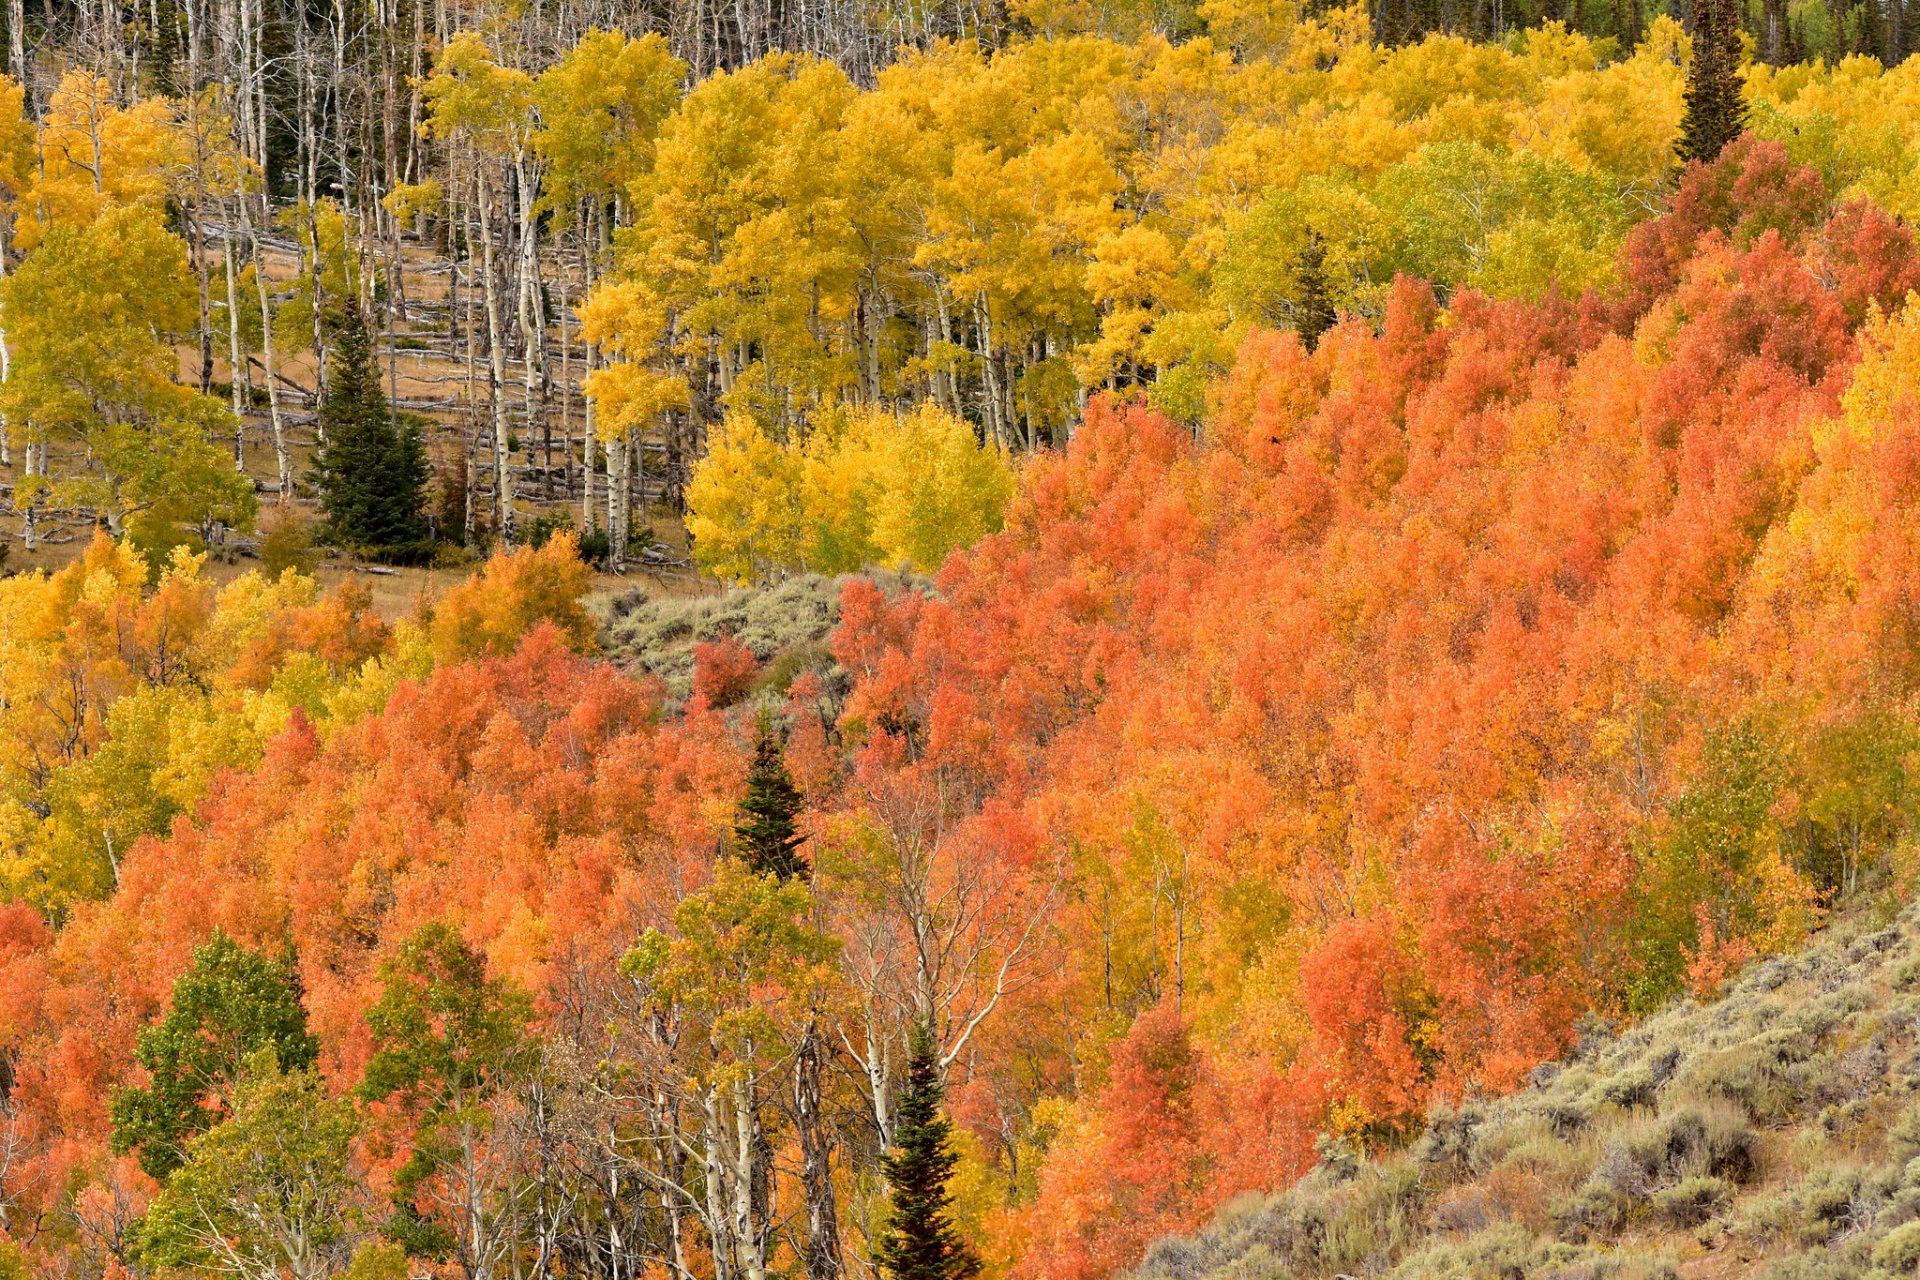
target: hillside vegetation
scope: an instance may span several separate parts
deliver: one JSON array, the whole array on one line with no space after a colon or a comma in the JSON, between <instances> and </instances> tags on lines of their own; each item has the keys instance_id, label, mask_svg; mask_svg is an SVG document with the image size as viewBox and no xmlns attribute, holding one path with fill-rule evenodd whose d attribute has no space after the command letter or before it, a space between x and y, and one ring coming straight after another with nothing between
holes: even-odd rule
<instances>
[{"instance_id":1,"label":"hillside vegetation","mask_svg":"<svg viewBox=\"0 0 1920 1280\"><path fill-rule=\"evenodd\" d=\"M1756 965L1713 1002L1682 1001L1617 1034L1589 1033L1566 1060L1535 1068L1531 1086L1506 1099L1441 1107L1406 1150L1374 1162L1340 1141L1324 1143L1315 1169L1289 1192L1238 1198L1203 1233L1154 1244L1134 1280L1379 1276L1402 1280L1671 1280L1684 1276L1754 1275L1765 1280L1886 1279L1920 1270L1920 917L1909 907L1887 928L1851 917L1804 950Z\"/></svg>"},{"instance_id":2,"label":"hillside vegetation","mask_svg":"<svg viewBox=\"0 0 1920 1280\"><path fill-rule=\"evenodd\" d=\"M1911 1114L1920 802L1920 76L1901 2L1587 6L1519 30L1500 6L964 3L472 4L160 0L0 13L0 449L21 542L0 585L0 1280L1110 1280L1265 1280L1270 1275L1817 1275L1920 1271L1920 1117ZM402 565L479 565L440 594L321 588L315 540ZM638 563L685 570L686 597L588 588ZM215 567L258 522L260 568Z\"/></svg>"},{"instance_id":3,"label":"hillside vegetation","mask_svg":"<svg viewBox=\"0 0 1920 1280\"><path fill-rule=\"evenodd\" d=\"M2 581L0 1048L7 1256L44 1273L203 1272L234 1248L272 1272L324 1221L318 1278L358 1264L427 1272L517 1265L620 1280L638 1258L679 1258L678 1280L748 1280L802 1265L851 1270L888 1255L891 1148L914 1140L952 1205L928 1210L996 1276L1081 1280L1117 1273L1243 1193L1284 1187L1331 1151L1393 1150L1419 1138L1434 1107L1516 1091L1596 1018L1658 1017L1536 1094L1566 1103L1534 1166L1509 1165L1514 1223L1457 1198L1473 1248L1576 1263L1680 1217L1726 1224L1720 1257L1799 1240L1894 1257L1900 1188L1877 1171L1878 1062L1868 1004L1805 1023L1780 1054L1710 1075L1751 1013L1800 989L1748 990L1659 1073L1648 1060L1676 996L1708 1000L1755 959L1801 947L1832 909L1895 911L1920 865L1916 618L1920 618L1920 262L1906 225L1751 135L1688 170L1664 210L1626 235L1608 287L1507 300L1400 278L1373 318L1345 314L1310 346L1294 331L1251 331L1200 433L1139 395L1093 396L1065 446L1021 462L1001 530L950 556L931 585L869 573L696 602L629 600L597 623L579 605L586 572L569 537L503 556L427 610L389 626L292 572L214 586L184 551L161 578L105 536L61 574ZM1416 1230L1448 1200L1371 1172L1337 1188L1323 1171L1298 1203L1379 1204L1381 1226L1278 1228L1271 1254L1311 1268L1414 1258ZM1833 1106L1820 1131L1864 1166L1847 1209L1802 1208L1785 1170L1832 1162L1768 1135ZM283 1175L325 1190L264 1234L200 1231L274 1195ZM255 1182L259 1151L302 1153L297 1170ZM959 1132L925 1147L938 1086ZM1462 1130L1463 1170L1505 1158ZM1778 1193L1775 1227L1728 1218ZM918 1111L898 1110L911 1050Z\"/></svg>"}]
</instances>

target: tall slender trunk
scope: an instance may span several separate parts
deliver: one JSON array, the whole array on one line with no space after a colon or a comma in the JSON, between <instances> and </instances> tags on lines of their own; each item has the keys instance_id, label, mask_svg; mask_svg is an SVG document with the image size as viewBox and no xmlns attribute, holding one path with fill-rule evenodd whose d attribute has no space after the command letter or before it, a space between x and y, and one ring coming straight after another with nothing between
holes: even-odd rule
<instances>
[{"instance_id":1,"label":"tall slender trunk","mask_svg":"<svg viewBox=\"0 0 1920 1280\"><path fill-rule=\"evenodd\" d=\"M550 470L552 463L552 437L550 424L546 422L544 396L546 385L545 331L538 252L538 225L535 213L535 194L538 178L523 152L515 156L517 231L517 271L516 310L523 354L523 399L526 428L525 446L530 458L536 431L540 433L543 447L543 466Z\"/></svg>"},{"instance_id":2,"label":"tall slender trunk","mask_svg":"<svg viewBox=\"0 0 1920 1280\"><path fill-rule=\"evenodd\" d=\"M7 15L9 42L8 55L9 74L23 87L26 108L30 115L35 109L35 101L26 58L24 39L24 0L7 0Z\"/></svg>"},{"instance_id":3,"label":"tall slender trunk","mask_svg":"<svg viewBox=\"0 0 1920 1280\"><path fill-rule=\"evenodd\" d=\"M705 1191L705 1214L711 1237L714 1280L735 1280L737 1273L734 1263L737 1256L732 1241L732 1216L728 1209L726 1197L728 1162L723 1149L727 1141L718 1108L717 1087L704 1089L701 1096L703 1111L703 1156Z\"/></svg>"},{"instance_id":4,"label":"tall slender trunk","mask_svg":"<svg viewBox=\"0 0 1920 1280\"><path fill-rule=\"evenodd\" d=\"M230 219L223 235L223 251L228 331L228 348L231 386L230 391L233 408L242 425L238 429L239 436L244 439L244 417L250 406L250 396L246 393L249 382L245 355L242 349L237 275L235 222L240 216L237 211Z\"/></svg>"},{"instance_id":5,"label":"tall slender trunk","mask_svg":"<svg viewBox=\"0 0 1920 1280\"><path fill-rule=\"evenodd\" d=\"M878 1142L882 1149L891 1147L893 1139L893 1115L890 1086L891 1065L890 1044L877 1022L877 1011L870 1006L865 1023L865 1040L862 1067L868 1079L868 1088Z\"/></svg>"},{"instance_id":6,"label":"tall slender trunk","mask_svg":"<svg viewBox=\"0 0 1920 1280\"><path fill-rule=\"evenodd\" d=\"M822 1111L822 1078L825 1066L826 1041L817 1025L808 1026L794 1061L794 1115L802 1152L802 1185L807 1217L805 1257L808 1280L839 1280L841 1272L837 1206L831 1171L832 1131Z\"/></svg>"},{"instance_id":7,"label":"tall slender trunk","mask_svg":"<svg viewBox=\"0 0 1920 1280\"><path fill-rule=\"evenodd\" d=\"M466 445L464 451L463 527L462 531L463 545L472 546L477 539L477 525L475 496L478 484L477 467L477 433L470 420L468 427Z\"/></svg>"},{"instance_id":8,"label":"tall slender trunk","mask_svg":"<svg viewBox=\"0 0 1920 1280\"><path fill-rule=\"evenodd\" d=\"M36 550L38 534L37 521L41 487L38 482L38 477L44 465L40 458L41 448L29 434L23 442L23 478L27 499L22 509L22 539L24 551L31 553Z\"/></svg>"},{"instance_id":9,"label":"tall slender trunk","mask_svg":"<svg viewBox=\"0 0 1920 1280\"><path fill-rule=\"evenodd\" d=\"M595 456L597 448L597 414L592 398L587 396L584 404L581 442L583 470L582 521L583 535L594 530L596 519L595 493ZM605 238L606 215L604 205L592 204L581 238L581 262L584 294L590 295L596 282L600 248ZM585 345L585 376L589 378L598 366L598 345L590 342ZM614 552L610 542L609 551L610 563Z\"/></svg>"},{"instance_id":10,"label":"tall slender trunk","mask_svg":"<svg viewBox=\"0 0 1920 1280\"><path fill-rule=\"evenodd\" d=\"M266 266L258 237L242 200L241 205L243 227L248 237L253 259L258 299L262 317L262 360L279 489L277 500L282 506L293 499L293 484L291 458L280 403L272 311L266 276Z\"/></svg>"},{"instance_id":11,"label":"tall slender trunk","mask_svg":"<svg viewBox=\"0 0 1920 1280\"><path fill-rule=\"evenodd\" d=\"M989 431L992 439L1004 448L1007 444L1005 425L1003 418L1004 408L993 344L990 313L984 295L977 293L974 306L979 354L982 360L985 398Z\"/></svg>"},{"instance_id":12,"label":"tall slender trunk","mask_svg":"<svg viewBox=\"0 0 1920 1280\"><path fill-rule=\"evenodd\" d=\"M736 1081L731 1085L732 1139L728 1152L730 1162L732 1229L737 1271L742 1280L766 1280L766 1257L764 1224L755 1206L755 1184L762 1142L758 1116L752 1097L752 1086L745 1081Z\"/></svg>"},{"instance_id":13,"label":"tall slender trunk","mask_svg":"<svg viewBox=\"0 0 1920 1280\"><path fill-rule=\"evenodd\" d=\"M630 536L631 493L627 481L629 465L628 460L631 432L623 431L606 445L608 496L608 533L609 541L608 568L613 573L624 573L626 566L626 549Z\"/></svg>"},{"instance_id":14,"label":"tall slender trunk","mask_svg":"<svg viewBox=\"0 0 1920 1280\"><path fill-rule=\"evenodd\" d=\"M499 538L503 544L512 543L516 531L508 442L509 419L504 387L506 376L506 358L503 321L496 258L493 185L483 159L478 166L484 308L488 327L489 361L488 365L494 439L495 499Z\"/></svg>"}]
</instances>

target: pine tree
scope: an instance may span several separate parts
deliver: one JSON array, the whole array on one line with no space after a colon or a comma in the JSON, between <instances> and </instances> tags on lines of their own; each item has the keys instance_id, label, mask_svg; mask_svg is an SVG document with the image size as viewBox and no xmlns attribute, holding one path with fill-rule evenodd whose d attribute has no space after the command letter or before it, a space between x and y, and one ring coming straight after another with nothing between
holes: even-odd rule
<instances>
[{"instance_id":1,"label":"pine tree","mask_svg":"<svg viewBox=\"0 0 1920 1280\"><path fill-rule=\"evenodd\" d=\"M941 1113L944 1091L931 1030L922 1022L913 1029L907 1078L897 1112L893 1148L882 1159L890 1190L890 1213L887 1228L874 1253L881 1270L893 1280L971 1280L981 1269L981 1261L955 1230L949 1212L952 1199L947 1186L959 1158L951 1146L951 1122Z\"/></svg>"},{"instance_id":2,"label":"pine tree","mask_svg":"<svg viewBox=\"0 0 1920 1280\"><path fill-rule=\"evenodd\" d=\"M735 830L738 851L748 867L757 873L783 879L808 879L810 866L797 852L804 839L797 831L795 820L804 803L786 767L780 737L770 717L763 714L756 730L755 757L748 776L747 794L740 803Z\"/></svg>"},{"instance_id":3,"label":"pine tree","mask_svg":"<svg viewBox=\"0 0 1920 1280\"><path fill-rule=\"evenodd\" d=\"M1315 349L1320 338L1335 322L1337 317L1329 291L1325 268L1325 243L1317 230L1310 230L1296 264L1296 277L1299 283L1299 295L1294 308L1295 328L1307 350Z\"/></svg>"},{"instance_id":4,"label":"pine tree","mask_svg":"<svg viewBox=\"0 0 1920 1280\"><path fill-rule=\"evenodd\" d=\"M1684 97L1685 108L1678 147L1680 161L1711 163L1745 128L1746 110L1738 68L1741 46L1738 10L1732 0L1698 0L1693 38L1693 50Z\"/></svg>"},{"instance_id":5,"label":"pine tree","mask_svg":"<svg viewBox=\"0 0 1920 1280\"><path fill-rule=\"evenodd\" d=\"M383 393L367 327L357 305L349 298L333 325L330 376L318 411L326 444L317 456L314 478L332 535L349 544L374 551L421 542L426 536L426 488L429 472L417 428L397 422Z\"/></svg>"}]
</instances>

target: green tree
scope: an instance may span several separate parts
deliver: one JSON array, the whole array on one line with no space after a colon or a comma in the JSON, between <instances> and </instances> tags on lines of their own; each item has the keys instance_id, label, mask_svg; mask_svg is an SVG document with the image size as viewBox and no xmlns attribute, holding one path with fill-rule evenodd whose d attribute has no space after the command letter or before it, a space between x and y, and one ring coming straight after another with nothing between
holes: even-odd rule
<instances>
[{"instance_id":1,"label":"green tree","mask_svg":"<svg viewBox=\"0 0 1920 1280\"><path fill-rule=\"evenodd\" d=\"M782 879L808 879L810 867L797 851L806 838L796 830L795 820L804 803L787 770L780 735L770 716L762 714L756 730L755 755L747 780L747 792L740 804L734 830L738 854L752 871Z\"/></svg>"},{"instance_id":2,"label":"green tree","mask_svg":"<svg viewBox=\"0 0 1920 1280\"><path fill-rule=\"evenodd\" d=\"M352 1100L329 1097L318 1075L309 1070L282 1072L271 1050L263 1050L248 1062L248 1075L236 1091L233 1116L187 1144L186 1159L151 1206L137 1233L141 1261L159 1269L228 1276L240 1280L317 1280L343 1272L359 1237L358 1182L350 1165L351 1141L358 1128Z\"/></svg>"},{"instance_id":3,"label":"green tree","mask_svg":"<svg viewBox=\"0 0 1920 1280\"><path fill-rule=\"evenodd\" d=\"M658 1083L690 1124L678 1139L699 1155L712 1185L698 1207L712 1236L730 1244L732 1272L739 1280L766 1280L778 1221L769 1200L774 1188L770 1126L781 1122L772 1087L795 1070L816 1070L819 1057L807 1048L835 988L839 941L813 926L814 903L806 884L754 873L738 859L722 859L710 884L684 898L674 910L675 937L649 929L621 962L621 971L644 995L655 1028L673 1028L670 1040L660 1046L667 1066ZM815 1225L823 1224L831 1186L810 1154L802 1179ZM810 1231L810 1262L822 1254L828 1239ZM807 1133L803 1107L802 1142L810 1147L821 1135Z\"/></svg>"},{"instance_id":4,"label":"green tree","mask_svg":"<svg viewBox=\"0 0 1920 1280\"><path fill-rule=\"evenodd\" d=\"M239 527L250 523L255 507L251 485L213 439L233 430L232 412L220 402L176 381L180 357L169 335L189 333L197 316L185 245L145 209L121 206L83 227L50 225L43 243L0 286L0 312L10 349L8 376L0 385L0 414L32 438L67 442L74 466L49 486L58 501L96 508L117 536L136 518L152 541L173 525L218 521ZM15 501L31 503L38 495L21 485Z\"/></svg>"},{"instance_id":5,"label":"green tree","mask_svg":"<svg viewBox=\"0 0 1920 1280\"><path fill-rule=\"evenodd\" d=\"M1624 968L1629 1006L1637 1012L1650 1012L1692 980L1691 967L1726 946L1743 955L1783 950L1799 940L1812 923L1813 890L1787 861L1779 805L1791 779L1783 767L1783 744L1748 721L1709 732L1697 772L1671 801L1642 852L1634 905L1636 918L1628 937L1632 960Z\"/></svg>"},{"instance_id":6,"label":"green tree","mask_svg":"<svg viewBox=\"0 0 1920 1280\"><path fill-rule=\"evenodd\" d=\"M366 323L356 303L349 297L333 326L331 369L318 414L326 443L317 456L313 477L333 535L354 546L376 551L421 542L427 535L425 517L429 471L419 433L410 422L398 420L383 393Z\"/></svg>"},{"instance_id":7,"label":"green tree","mask_svg":"<svg viewBox=\"0 0 1920 1280\"><path fill-rule=\"evenodd\" d=\"M486 964L447 923L433 922L419 928L382 969L382 993L366 1015L374 1046L359 1089L363 1099L388 1103L412 1125L412 1153L395 1176L395 1212L383 1232L418 1256L456 1255L469 1274L483 1274L509 1245L497 1212L511 1175L493 1142L493 1101L531 1066L535 1050L527 1032L533 1009L524 991L486 973ZM421 1210L434 1201L458 1222L454 1230Z\"/></svg>"},{"instance_id":8,"label":"green tree","mask_svg":"<svg viewBox=\"0 0 1920 1280\"><path fill-rule=\"evenodd\" d=\"M1295 268L1298 290L1294 305L1294 326L1301 340L1308 350L1315 349L1320 338L1335 323L1336 314L1325 269L1326 250L1324 241L1317 230L1309 230Z\"/></svg>"},{"instance_id":9,"label":"green tree","mask_svg":"<svg viewBox=\"0 0 1920 1280\"><path fill-rule=\"evenodd\" d=\"M1733 0L1702 0L1696 11L1692 53L1684 95L1684 112L1677 152L1682 162L1710 163L1744 130L1747 112L1738 67L1741 50L1739 12Z\"/></svg>"},{"instance_id":10,"label":"green tree","mask_svg":"<svg viewBox=\"0 0 1920 1280\"><path fill-rule=\"evenodd\" d=\"M953 1199L947 1188L958 1159L952 1145L951 1123L940 1110L945 1093L931 1028L920 1022L912 1033L908 1072L897 1115L893 1148L882 1160L890 1191L890 1213L886 1231L874 1252L881 1271L894 1280L969 1280L981 1271L981 1261L955 1230L949 1210Z\"/></svg>"},{"instance_id":11,"label":"green tree","mask_svg":"<svg viewBox=\"0 0 1920 1280\"><path fill-rule=\"evenodd\" d=\"M112 1146L120 1154L138 1149L140 1165L153 1177L163 1180L183 1163L188 1139L210 1128L235 1110L235 1095L248 1063L264 1050L289 1072L313 1067L319 1044L309 1032L298 979L293 967L244 948L221 931L194 951L193 965L174 985L171 1010L160 1022L141 1031L135 1056L152 1078L146 1088L122 1088L111 1098Z\"/></svg>"}]
</instances>

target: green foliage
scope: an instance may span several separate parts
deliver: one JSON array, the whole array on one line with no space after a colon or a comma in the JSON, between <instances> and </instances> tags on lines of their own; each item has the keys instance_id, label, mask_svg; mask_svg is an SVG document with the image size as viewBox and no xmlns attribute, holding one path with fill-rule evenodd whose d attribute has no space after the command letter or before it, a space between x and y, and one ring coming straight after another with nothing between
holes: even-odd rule
<instances>
[{"instance_id":1,"label":"green foliage","mask_svg":"<svg viewBox=\"0 0 1920 1280\"><path fill-rule=\"evenodd\" d=\"M1715 941L1703 929L1720 938L1764 938L1768 949L1777 949L1805 924L1804 900L1784 899L1778 890L1787 877L1773 806L1783 778L1778 748L1754 725L1744 724L1709 736L1699 772L1669 807L1666 824L1647 854L1640 889L1634 956L1639 966L1630 997L1635 1008L1646 1012L1685 986L1690 961Z\"/></svg>"},{"instance_id":2,"label":"green foliage","mask_svg":"<svg viewBox=\"0 0 1920 1280\"><path fill-rule=\"evenodd\" d=\"M756 728L754 759L747 778L747 792L740 804L734 830L736 851L746 866L757 873L783 880L809 878L809 863L797 851L806 838L797 831L795 820L804 803L786 767L780 734L770 715L761 715Z\"/></svg>"},{"instance_id":3,"label":"green foliage","mask_svg":"<svg viewBox=\"0 0 1920 1280\"><path fill-rule=\"evenodd\" d=\"M1656 1193L1651 1201L1654 1212L1678 1227L1695 1226L1725 1211L1732 1201L1733 1187L1724 1179L1712 1176L1693 1176Z\"/></svg>"},{"instance_id":4,"label":"green foliage","mask_svg":"<svg viewBox=\"0 0 1920 1280\"><path fill-rule=\"evenodd\" d=\"M674 911L674 936L650 929L621 961L622 974L642 984L656 1008L674 1008L700 1032L705 1047L696 1070L707 1080L742 1079L798 1041L833 982L832 964L840 942L812 924L813 899L806 883L758 874L736 859L722 859L709 886L684 898Z\"/></svg>"},{"instance_id":5,"label":"green foliage","mask_svg":"<svg viewBox=\"0 0 1920 1280\"><path fill-rule=\"evenodd\" d=\"M1527 152L1498 151L1476 141L1455 140L1433 143L1381 176L1376 199L1396 230L1391 269L1506 296L1538 297L1553 286L1568 294L1611 281L1617 247L1631 220L1617 187L1602 175L1578 169L1562 160Z\"/></svg>"},{"instance_id":6,"label":"green foliage","mask_svg":"<svg viewBox=\"0 0 1920 1280\"><path fill-rule=\"evenodd\" d=\"M1796 771L1804 821L1794 862L1823 893L1847 896L1861 887L1863 877L1909 825L1915 801L1910 763L1920 748L1920 736L1905 718L1885 707L1870 707L1860 714L1820 728L1804 746Z\"/></svg>"},{"instance_id":7,"label":"green foliage","mask_svg":"<svg viewBox=\"0 0 1920 1280\"><path fill-rule=\"evenodd\" d=\"M1310 231L1295 268L1295 274L1299 284L1299 293L1295 303L1294 325L1302 341L1310 351L1317 346L1320 338L1336 321L1335 307L1329 291L1325 270L1326 249L1323 237L1316 231Z\"/></svg>"},{"instance_id":8,"label":"green foliage","mask_svg":"<svg viewBox=\"0 0 1920 1280\"><path fill-rule=\"evenodd\" d=\"M885 1232L874 1250L880 1272L894 1280L968 1280L979 1273L983 1264L955 1230L950 1210L954 1200L948 1186L959 1160L953 1146L951 1123L943 1113L944 1086L932 1034L923 1023L913 1030L906 1081L900 1095L892 1148L882 1160L889 1187L889 1214Z\"/></svg>"},{"instance_id":9,"label":"green foliage","mask_svg":"<svg viewBox=\"0 0 1920 1280\"><path fill-rule=\"evenodd\" d=\"M317 456L313 475L332 536L376 556L384 549L412 547L425 540L428 468L418 429L410 419L395 417L384 393L365 321L356 302L349 298L332 326L332 358L319 416L326 443Z\"/></svg>"},{"instance_id":10,"label":"green foliage","mask_svg":"<svg viewBox=\"0 0 1920 1280\"><path fill-rule=\"evenodd\" d=\"M1685 109L1676 151L1682 162L1711 163L1744 128L1747 114L1739 72L1741 49L1739 9L1733 0L1704 0L1695 10L1693 49L1683 97Z\"/></svg>"},{"instance_id":11,"label":"green foliage","mask_svg":"<svg viewBox=\"0 0 1920 1280\"><path fill-rule=\"evenodd\" d=\"M175 984L169 1014L140 1033L136 1057L152 1078L146 1087L121 1089L111 1100L114 1148L121 1152L137 1150L142 1168L163 1180L183 1163L188 1140L235 1111L235 1093L248 1066L264 1050L279 1067L296 1072L313 1067L319 1044L309 1032L297 977L291 964L271 960L243 947L220 931L194 951L193 965Z\"/></svg>"},{"instance_id":12,"label":"green foliage","mask_svg":"<svg viewBox=\"0 0 1920 1280\"><path fill-rule=\"evenodd\" d=\"M360 1092L369 1100L392 1100L431 1116L463 1105L524 1064L530 1051L526 1033L533 1014L528 996L502 979L487 976L485 959L469 948L450 924L434 921L418 929L381 969L382 993L365 1015L375 1048L362 1077Z\"/></svg>"},{"instance_id":13,"label":"green foliage","mask_svg":"<svg viewBox=\"0 0 1920 1280\"><path fill-rule=\"evenodd\" d=\"M407 1280L410 1273L406 1253L403 1248L390 1242L378 1240L366 1240L356 1249L349 1265L343 1275L343 1280Z\"/></svg>"},{"instance_id":14,"label":"green foliage","mask_svg":"<svg viewBox=\"0 0 1920 1280\"><path fill-rule=\"evenodd\" d=\"M394 1177L393 1212L382 1230L414 1256L439 1257L454 1251L459 1241L443 1226L417 1213L414 1193L437 1174L459 1162L473 1132L488 1126L487 1102L530 1066L536 1051L529 1034L533 1008L527 994L503 980L487 976L485 959L469 948L451 924L433 921L417 930L381 969L381 994L365 1016L374 1048L358 1088L363 1099L387 1103L415 1121L410 1155Z\"/></svg>"},{"instance_id":15,"label":"green foliage","mask_svg":"<svg viewBox=\"0 0 1920 1280\"><path fill-rule=\"evenodd\" d=\"M1232 315L1257 324L1293 327L1305 336L1310 326L1302 323L1308 293L1319 293L1330 310L1371 311L1378 309L1380 290L1391 278L1382 274L1389 261L1391 240L1384 214L1350 175L1312 175L1295 186L1272 188L1246 213L1228 223L1224 253L1214 273L1214 296ZM1308 271L1316 278L1309 288Z\"/></svg>"},{"instance_id":16,"label":"green foliage","mask_svg":"<svg viewBox=\"0 0 1920 1280\"><path fill-rule=\"evenodd\" d=\"M137 1232L140 1260L160 1270L230 1275L245 1280L318 1280L341 1273L357 1233L359 1183L349 1155L359 1125L351 1099L329 1097L321 1079L313 1070L281 1071L270 1048L253 1056L235 1093L232 1117L187 1144L184 1162L153 1203Z\"/></svg>"},{"instance_id":17,"label":"green foliage","mask_svg":"<svg viewBox=\"0 0 1920 1280\"><path fill-rule=\"evenodd\" d=\"M1920 1270L1920 1222L1910 1222L1892 1230L1875 1245L1872 1255L1874 1266L1895 1275L1910 1275Z\"/></svg>"}]
</instances>

